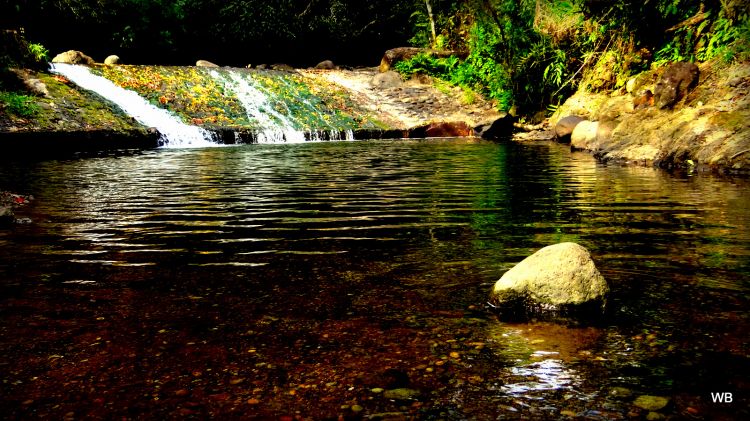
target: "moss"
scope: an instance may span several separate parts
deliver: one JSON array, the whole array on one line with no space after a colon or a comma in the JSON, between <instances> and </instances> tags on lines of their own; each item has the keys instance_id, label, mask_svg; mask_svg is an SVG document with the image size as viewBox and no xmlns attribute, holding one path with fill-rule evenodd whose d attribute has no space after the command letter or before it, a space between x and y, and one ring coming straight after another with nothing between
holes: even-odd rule
<instances>
[{"instance_id":1,"label":"moss","mask_svg":"<svg viewBox=\"0 0 750 421\"><path fill-rule=\"evenodd\" d=\"M56 131L105 130L126 132L145 129L123 112L114 104L107 101L95 94L79 88L61 76L53 76L44 72L31 72L32 77L39 79L45 84L49 93L49 97L29 97L30 104L36 111L33 116L24 116L4 114L0 117L0 129L7 131Z\"/></svg>"},{"instance_id":2,"label":"moss","mask_svg":"<svg viewBox=\"0 0 750 421\"><path fill-rule=\"evenodd\" d=\"M750 111L746 109L738 110L714 114L710 119L710 123L729 131L736 132L742 130L748 130L750 127Z\"/></svg>"},{"instance_id":3,"label":"moss","mask_svg":"<svg viewBox=\"0 0 750 421\"><path fill-rule=\"evenodd\" d=\"M249 116L233 89L233 77L239 77L266 95L270 109L266 115L273 120L278 120L274 112L285 117L298 130L364 129L380 127L369 116L369 112L357 106L346 91L341 88L320 80L313 81L293 72L269 71L264 72L242 69L207 69L190 67L141 66L98 66L93 70L124 88L134 90L155 105L171 111L188 123L210 127L237 127L256 128L261 123Z\"/></svg>"}]
</instances>

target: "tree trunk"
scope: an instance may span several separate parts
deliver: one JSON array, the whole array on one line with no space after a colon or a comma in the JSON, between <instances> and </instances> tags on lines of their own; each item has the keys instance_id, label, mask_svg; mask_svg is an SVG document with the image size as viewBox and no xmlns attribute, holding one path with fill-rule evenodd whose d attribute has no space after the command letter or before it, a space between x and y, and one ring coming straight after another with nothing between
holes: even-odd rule
<instances>
[{"instance_id":1,"label":"tree trunk","mask_svg":"<svg viewBox=\"0 0 750 421\"><path fill-rule=\"evenodd\" d=\"M430 24L431 30L431 47L435 48L437 43L436 36L436 27L433 14L432 12L432 8L429 0L425 0L425 3Z\"/></svg>"}]
</instances>

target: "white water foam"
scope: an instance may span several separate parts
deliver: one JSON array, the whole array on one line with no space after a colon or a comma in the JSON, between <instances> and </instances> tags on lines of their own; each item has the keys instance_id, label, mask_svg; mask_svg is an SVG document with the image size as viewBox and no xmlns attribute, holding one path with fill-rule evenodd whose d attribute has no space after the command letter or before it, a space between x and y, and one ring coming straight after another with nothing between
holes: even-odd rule
<instances>
[{"instance_id":1,"label":"white water foam","mask_svg":"<svg viewBox=\"0 0 750 421\"><path fill-rule=\"evenodd\" d=\"M55 63L51 65L51 71L60 74L81 87L94 92L117 105L126 113L145 126L156 128L161 135L159 141L160 146L173 148L219 146L209 131L199 127L185 124L169 111L156 107L135 92L120 87L104 77L92 74L87 67L75 65Z\"/></svg>"},{"instance_id":2,"label":"white water foam","mask_svg":"<svg viewBox=\"0 0 750 421\"><path fill-rule=\"evenodd\" d=\"M275 110L265 94L254 86L239 74L235 72L228 73L228 78L218 72L212 70L210 74L232 92L244 107L248 117L257 121L260 126L254 136L257 143L301 143L306 141L304 132L295 128L292 122L285 116Z\"/></svg>"}]
</instances>

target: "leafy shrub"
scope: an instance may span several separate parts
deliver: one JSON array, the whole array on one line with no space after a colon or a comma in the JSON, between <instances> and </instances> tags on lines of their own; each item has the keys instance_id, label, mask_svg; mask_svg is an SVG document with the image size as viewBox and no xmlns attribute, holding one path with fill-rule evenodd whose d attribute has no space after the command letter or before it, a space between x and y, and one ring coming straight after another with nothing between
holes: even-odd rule
<instances>
[{"instance_id":1,"label":"leafy shrub","mask_svg":"<svg viewBox=\"0 0 750 421\"><path fill-rule=\"evenodd\" d=\"M28 50L30 54L36 62L46 62L50 59L48 57L49 52L43 45L36 43L29 43L28 46Z\"/></svg>"},{"instance_id":2,"label":"leafy shrub","mask_svg":"<svg viewBox=\"0 0 750 421\"><path fill-rule=\"evenodd\" d=\"M34 97L11 92L0 92L0 103L5 110L10 114L26 118L35 116L40 112L40 108L36 103Z\"/></svg>"}]
</instances>

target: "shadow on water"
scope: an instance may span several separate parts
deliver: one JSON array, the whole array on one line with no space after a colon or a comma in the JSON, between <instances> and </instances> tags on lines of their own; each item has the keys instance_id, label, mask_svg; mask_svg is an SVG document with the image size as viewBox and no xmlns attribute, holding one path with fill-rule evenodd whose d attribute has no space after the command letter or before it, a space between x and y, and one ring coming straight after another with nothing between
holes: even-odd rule
<instances>
[{"instance_id":1,"label":"shadow on water","mask_svg":"<svg viewBox=\"0 0 750 421\"><path fill-rule=\"evenodd\" d=\"M552 144L519 145L460 141L351 142L154 151L80 159L8 163L0 169L1 188L37 197L24 212L34 223L0 231L0 365L4 374L0 408L7 418L204 417L350 419L434 419L555 418L614 419L660 415L697 419L747 417L748 337L749 202L747 181L698 176L674 176L650 169L606 166ZM604 322L500 321L485 305L491 286L502 273L540 247L573 240L589 248L612 290ZM645 395L669 398L664 408L644 409L636 405ZM733 392L732 403L712 403L711 393Z\"/></svg>"}]
</instances>

